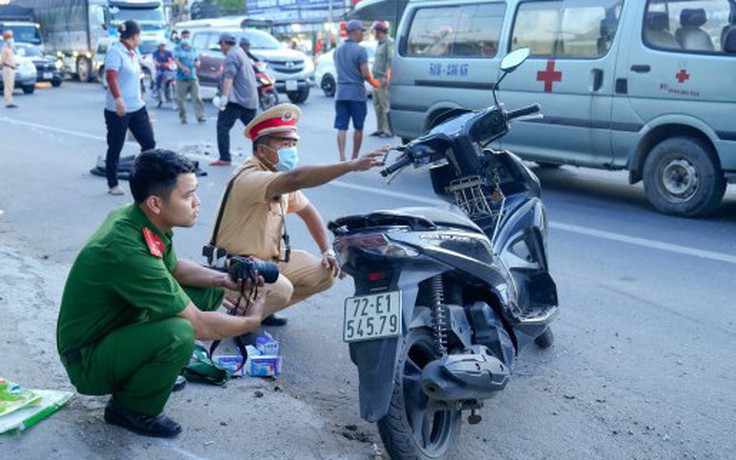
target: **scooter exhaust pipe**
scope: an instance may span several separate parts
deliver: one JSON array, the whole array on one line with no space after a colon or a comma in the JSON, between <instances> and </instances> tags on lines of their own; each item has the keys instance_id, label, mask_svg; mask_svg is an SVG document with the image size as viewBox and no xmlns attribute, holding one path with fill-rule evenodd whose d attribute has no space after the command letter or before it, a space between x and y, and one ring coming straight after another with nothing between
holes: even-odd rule
<instances>
[{"instance_id":1,"label":"scooter exhaust pipe","mask_svg":"<svg viewBox=\"0 0 736 460\"><path fill-rule=\"evenodd\" d=\"M444 401L473 400L482 400L490 398L505 387L510 377L510 370L505 364L491 354L487 347L480 345L474 345L463 354L447 355L426 365L422 373L420 381L423 390L430 399Z\"/></svg>"}]
</instances>

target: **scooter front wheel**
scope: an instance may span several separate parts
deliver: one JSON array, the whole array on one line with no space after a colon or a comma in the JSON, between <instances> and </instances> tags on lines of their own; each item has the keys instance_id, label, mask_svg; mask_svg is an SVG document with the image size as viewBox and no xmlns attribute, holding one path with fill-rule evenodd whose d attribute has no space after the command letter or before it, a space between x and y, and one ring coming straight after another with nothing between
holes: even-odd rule
<instances>
[{"instance_id":1,"label":"scooter front wheel","mask_svg":"<svg viewBox=\"0 0 736 460\"><path fill-rule=\"evenodd\" d=\"M377 424L384 446L392 459L420 459L453 458L454 444L459 434L462 421L460 411L447 411L431 409L428 397L421 388L420 381L422 370L430 362L438 358L431 329L426 328L411 329L405 338L400 358L397 364L394 388L388 412Z\"/></svg>"}]
</instances>

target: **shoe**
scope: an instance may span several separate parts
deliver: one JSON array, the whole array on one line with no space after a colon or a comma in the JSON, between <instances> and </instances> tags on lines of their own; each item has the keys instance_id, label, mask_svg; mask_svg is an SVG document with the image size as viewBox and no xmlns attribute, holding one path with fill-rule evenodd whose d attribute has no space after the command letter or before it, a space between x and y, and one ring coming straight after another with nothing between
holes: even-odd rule
<instances>
[{"instance_id":1,"label":"shoe","mask_svg":"<svg viewBox=\"0 0 736 460\"><path fill-rule=\"evenodd\" d=\"M154 417L138 413L123 406L112 397L106 407L104 413L104 418L107 423L119 426L140 435L163 438L170 438L179 434L182 430L181 426L176 422L169 418L161 414Z\"/></svg>"},{"instance_id":2,"label":"shoe","mask_svg":"<svg viewBox=\"0 0 736 460\"><path fill-rule=\"evenodd\" d=\"M369 136L373 136L380 137L382 133L378 131L374 131L373 133L369 134Z\"/></svg>"},{"instance_id":3,"label":"shoe","mask_svg":"<svg viewBox=\"0 0 736 460\"><path fill-rule=\"evenodd\" d=\"M229 166L231 165L231 161L221 160L216 160L212 162L211 161L210 166Z\"/></svg>"},{"instance_id":4,"label":"shoe","mask_svg":"<svg viewBox=\"0 0 736 460\"><path fill-rule=\"evenodd\" d=\"M178 375L174 383L172 391L177 392L183 390L187 383L187 381L184 376L180 375Z\"/></svg>"},{"instance_id":5,"label":"shoe","mask_svg":"<svg viewBox=\"0 0 736 460\"><path fill-rule=\"evenodd\" d=\"M206 118L200 118L196 120L198 121L196 122L201 123L205 123L207 121Z\"/></svg>"},{"instance_id":6,"label":"shoe","mask_svg":"<svg viewBox=\"0 0 736 460\"><path fill-rule=\"evenodd\" d=\"M125 192L123 190L120 186L116 186L109 189L108 192L110 195L119 196L124 195Z\"/></svg>"},{"instance_id":7,"label":"shoe","mask_svg":"<svg viewBox=\"0 0 736 460\"><path fill-rule=\"evenodd\" d=\"M271 314L261 321L261 325L266 326L283 326L287 324L288 320L287 318L280 316L276 316L275 314Z\"/></svg>"},{"instance_id":8,"label":"shoe","mask_svg":"<svg viewBox=\"0 0 736 460\"><path fill-rule=\"evenodd\" d=\"M380 139L381 138L392 138L395 136L391 133L385 132L383 132L379 134Z\"/></svg>"},{"instance_id":9,"label":"shoe","mask_svg":"<svg viewBox=\"0 0 736 460\"><path fill-rule=\"evenodd\" d=\"M18 106L16 104L12 103L11 104L7 104L6 107L7 108L17 108Z\"/></svg>"}]
</instances>

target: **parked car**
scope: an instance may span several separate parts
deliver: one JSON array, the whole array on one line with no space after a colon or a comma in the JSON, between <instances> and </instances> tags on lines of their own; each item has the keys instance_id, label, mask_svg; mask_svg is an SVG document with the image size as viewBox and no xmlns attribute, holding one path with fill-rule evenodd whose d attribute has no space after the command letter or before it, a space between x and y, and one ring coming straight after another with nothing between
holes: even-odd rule
<instances>
[{"instance_id":1,"label":"parked car","mask_svg":"<svg viewBox=\"0 0 736 460\"><path fill-rule=\"evenodd\" d=\"M35 86L37 78L37 72L36 67L31 59L27 57L16 54L16 61L17 67L15 70L15 88L21 88L25 94L32 94L35 90ZM0 72L0 89L4 88L2 76L2 72ZM0 40L0 49L5 44L4 40Z\"/></svg>"},{"instance_id":2,"label":"parked car","mask_svg":"<svg viewBox=\"0 0 736 460\"><path fill-rule=\"evenodd\" d=\"M202 27L190 29L191 33L192 46L200 53L201 64L197 72L202 88L219 87L224 69L224 56L217 43L221 33L226 32L232 33L238 41L244 36L250 40L251 46L250 51L254 56L267 65L266 71L276 80L275 87L278 92L285 92L292 103L302 103L308 99L310 88L314 83L314 66L311 59L301 52L283 47L272 35L262 30L246 28L220 27Z\"/></svg>"},{"instance_id":3,"label":"parked car","mask_svg":"<svg viewBox=\"0 0 736 460\"><path fill-rule=\"evenodd\" d=\"M334 97L336 90L337 74L334 61L334 49L319 56L315 59L315 80L327 97ZM368 50L369 62L369 68L372 68L376 49L376 42L372 41L364 41L359 44ZM371 95L373 91L373 87L366 82L365 85L368 94Z\"/></svg>"},{"instance_id":4,"label":"parked car","mask_svg":"<svg viewBox=\"0 0 736 460\"><path fill-rule=\"evenodd\" d=\"M14 49L16 56L23 56L31 59L37 70L37 82L50 82L55 87L59 87L62 83L63 79L63 75L61 71L62 63L56 56L50 55L45 55L41 46L24 43L16 43Z\"/></svg>"}]
</instances>

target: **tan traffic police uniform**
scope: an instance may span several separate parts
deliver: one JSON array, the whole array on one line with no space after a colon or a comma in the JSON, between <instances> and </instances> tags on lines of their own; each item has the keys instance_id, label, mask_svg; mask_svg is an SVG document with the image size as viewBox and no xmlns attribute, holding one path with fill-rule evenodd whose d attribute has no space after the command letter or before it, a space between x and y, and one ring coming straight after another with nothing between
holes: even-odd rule
<instances>
[{"instance_id":1,"label":"tan traffic police uniform","mask_svg":"<svg viewBox=\"0 0 736 460\"><path fill-rule=\"evenodd\" d=\"M81 394L95 395L112 394L117 401L127 408L149 416L160 414L172 390L175 379L191 356L194 346L194 328L188 320L176 316L192 301L200 310L215 310L221 303L225 290L218 288L183 288L172 275L178 263L172 242L173 232L160 233L136 204L129 204L112 212L86 244L77 257L66 282L57 327L57 348L72 383Z\"/></svg>"},{"instance_id":2,"label":"tan traffic police uniform","mask_svg":"<svg viewBox=\"0 0 736 460\"><path fill-rule=\"evenodd\" d=\"M256 157L250 157L233 174L235 181L226 202L215 245L224 249L230 254L250 256L267 261L278 262L280 275L275 283L268 285L269 292L264 307L264 316L299 302L312 295L332 287L335 281L331 270L325 268L320 259L300 250L291 250L289 262L284 261L285 249L282 244L286 214L300 212L310 203L301 191L292 192L273 200L266 196L268 186L283 172L274 172L268 169ZM278 121L284 119L293 127L299 117L298 108L289 104L282 104L263 113L251 122L246 129L246 137L250 136L258 126L267 126L266 133L276 135L283 126ZM283 110L294 110L287 116L283 115Z\"/></svg>"}]
</instances>

